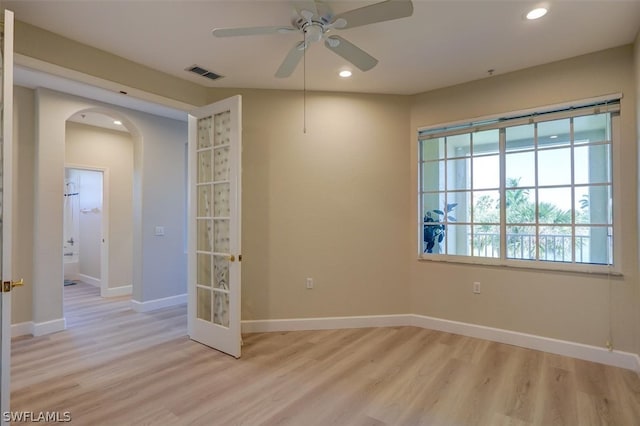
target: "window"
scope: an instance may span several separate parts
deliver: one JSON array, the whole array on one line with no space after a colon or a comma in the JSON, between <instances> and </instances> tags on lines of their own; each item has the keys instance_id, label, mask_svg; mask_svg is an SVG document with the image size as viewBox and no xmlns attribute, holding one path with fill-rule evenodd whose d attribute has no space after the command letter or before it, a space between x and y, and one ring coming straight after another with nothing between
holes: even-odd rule
<instances>
[{"instance_id":1,"label":"window","mask_svg":"<svg viewBox=\"0 0 640 426\"><path fill-rule=\"evenodd\" d=\"M604 101L472 123L420 130L419 135L419 251L422 258L525 265L556 263L566 269L586 269L584 265L614 265L613 179L612 166L613 135L619 108L619 99Z\"/></svg>"}]
</instances>

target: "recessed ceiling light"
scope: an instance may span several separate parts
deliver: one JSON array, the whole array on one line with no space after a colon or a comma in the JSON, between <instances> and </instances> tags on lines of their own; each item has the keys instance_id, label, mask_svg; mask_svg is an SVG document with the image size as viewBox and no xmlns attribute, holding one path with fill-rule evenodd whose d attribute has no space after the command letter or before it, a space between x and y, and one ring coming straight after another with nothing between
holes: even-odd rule
<instances>
[{"instance_id":1,"label":"recessed ceiling light","mask_svg":"<svg viewBox=\"0 0 640 426\"><path fill-rule=\"evenodd\" d=\"M351 76L352 76L352 72L348 70L343 70L339 72L339 76L343 78L347 78Z\"/></svg>"},{"instance_id":2,"label":"recessed ceiling light","mask_svg":"<svg viewBox=\"0 0 640 426\"><path fill-rule=\"evenodd\" d=\"M527 13L526 18L529 20L533 20L538 19L542 17L547 14L548 10L548 9L543 7L539 7L534 9Z\"/></svg>"},{"instance_id":3,"label":"recessed ceiling light","mask_svg":"<svg viewBox=\"0 0 640 426\"><path fill-rule=\"evenodd\" d=\"M113 124L118 125L122 125L122 122L119 120L115 120L114 119Z\"/></svg>"}]
</instances>

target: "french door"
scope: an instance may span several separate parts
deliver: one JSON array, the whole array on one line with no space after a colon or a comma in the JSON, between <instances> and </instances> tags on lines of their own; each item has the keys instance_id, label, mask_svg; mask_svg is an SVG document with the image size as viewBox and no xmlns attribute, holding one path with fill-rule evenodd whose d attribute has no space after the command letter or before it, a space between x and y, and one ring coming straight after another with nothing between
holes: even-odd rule
<instances>
[{"instance_id":1,"label":"french door","mask_svg":"<svg viewBox=\"0 0 640 426\"><path fill-rule=\"evenodd\" d=\"M240 305L241 285L241 96L235 96L198 109L189 114L188 168L189 172L188 271L188 335L194 340L238 358L241 353Z\"/></svg>"},{"instance_id":2,"label":"french door","mask_svg":"<svg viewBox=\"0 0 640 426\"><path fill-rule=\"evenodd\" d=\"M0 203L0 238L1 242L0 257L1 278L0 287L0 359L1 363L0 374L0 425L4 426L9 424L5 415L10 411L9 403L10 399L10 356L11 334L11 289L19 283L12 282L11 272L11 225L12 169L11 165L12 157L13 87L13 13L5 10L1 35L2 39L0 53L2 79L0 96L2 97L2 111L0 115L1 138L0 143L0 151L2 158L0 162Z\"/></svg>"}]
</instances>

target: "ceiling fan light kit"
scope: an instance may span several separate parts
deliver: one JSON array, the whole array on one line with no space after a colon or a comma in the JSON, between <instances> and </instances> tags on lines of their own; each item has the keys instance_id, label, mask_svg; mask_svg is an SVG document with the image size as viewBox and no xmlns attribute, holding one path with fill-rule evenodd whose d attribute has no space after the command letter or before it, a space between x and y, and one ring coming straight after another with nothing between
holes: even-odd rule
<instances>
[{"instance_id":1,"label":"ceiling fan light kit","mask_svg":"<svg viewBox=\"0 0 640 426\"><path fill-rule=\"evenodd\" d=\"M362 71L368 71L377 65L378 60L342 37L335 35L329 35L332 31L345 29L408 17L413 14L413 3L409 0L388 0L348 11L338 15L333 14L328 4L318 1L304 0L297 2L297 16L291 26L231 28L216 28L211 33L216 37L225 37L257 35L299 33L303 33L304 41L296 42L285 57L275 74L276 78L285 78L290 76L295 70L300 61L311 44L323 40L325 47L349 62Z\"/></svg>"}]
</instances>

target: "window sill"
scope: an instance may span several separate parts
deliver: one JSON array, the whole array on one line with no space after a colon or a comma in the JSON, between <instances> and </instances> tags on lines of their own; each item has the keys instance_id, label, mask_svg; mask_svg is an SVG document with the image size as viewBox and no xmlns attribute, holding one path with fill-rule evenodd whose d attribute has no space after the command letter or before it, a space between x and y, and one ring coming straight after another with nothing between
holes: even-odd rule
<instances>
[{"instance_id":1,"label":"window sill","mask_svg":"<svg viewBox=\"0 0 640 426\"><path fill-rule=\"evenodd\" d=\"M584 264L574 264L558 262L540 262L521 260L510 260L470 257L466 256L449 256L437 255L422 256L418 256L417 261L422 262L449 263L463 265L475 265L484 266L503 267L516 270L525 270L570 273L588 274L618 277L624 277L623 273L615 267L610 267L606 265Z\"/></svg>"}]
</instances>

